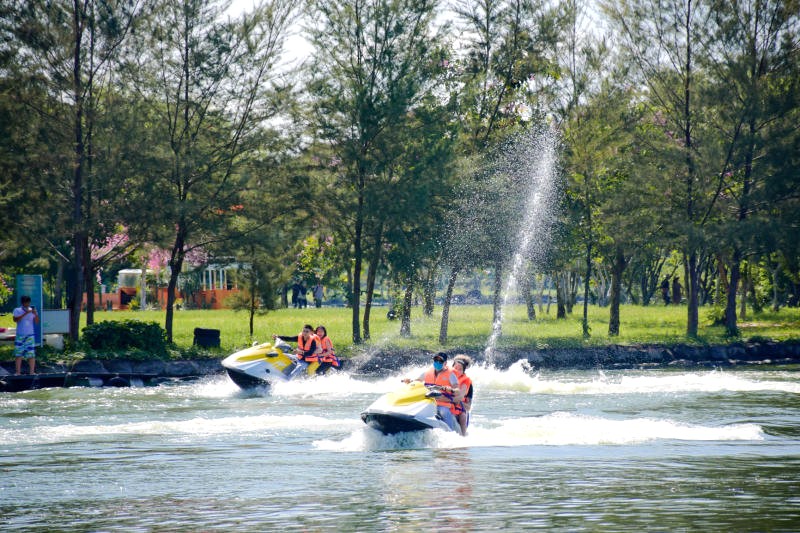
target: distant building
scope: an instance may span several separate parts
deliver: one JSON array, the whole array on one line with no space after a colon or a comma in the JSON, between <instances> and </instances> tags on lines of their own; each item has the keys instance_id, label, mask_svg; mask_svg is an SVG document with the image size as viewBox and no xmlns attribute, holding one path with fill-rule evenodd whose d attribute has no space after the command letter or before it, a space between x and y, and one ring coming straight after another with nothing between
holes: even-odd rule
<instances>
[{"instance_id":1,"label":"distant building","mask_svg":"<svg viewBox=\"0 0 800 533\"><path fill-rule=\"evenodd\" d=\"M209 263L191 270L187 265L175 298L183 301L183 306L202 309L223 309L228 297L239 292L236 273L243 266L233 260L229 262ZM121 269L117 275L117 289L112 292L106 292L106 286L102 285L96 296L96 310L128 310L133 299L138 298L141 305L140 293L142 288L142 269ZM146 274L146 288L145 305L152 306L156 300L162 309L167 303L167 291L166 282L162 278L170 272L167 267L162 273L147 269ZM86 304L86 295L84 295L84 309Z\"/></svg>"}]
</instances>

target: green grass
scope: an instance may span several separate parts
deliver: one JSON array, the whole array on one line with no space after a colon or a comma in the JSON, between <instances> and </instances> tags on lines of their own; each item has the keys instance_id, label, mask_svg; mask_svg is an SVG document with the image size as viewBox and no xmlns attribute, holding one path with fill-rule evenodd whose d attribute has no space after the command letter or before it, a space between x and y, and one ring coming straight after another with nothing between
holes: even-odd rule
<instances>
[{"instance_id":1,"label":"green grass","mask_svg":"<svg viewBox=\"0 0 800 533\"><path fill-rule=\"evenodd\" d=\"M722 327L708 325L708 308L700 309L700 335L695 339L686 338L686 306L621 306L621 335L615 338L608 337L608 308L589 307L591 337L584 342L581 333L581 308L577 306L566 320L555 320L555 306L551 307L549 314L537 312L537 320L529 322L523 305L513 305L505 309L503 331L497 346L501 348L528 348L600 346L610 344L724 344L736 339L726 338ZM227 310L182 310L174 313L174 342L183 349L192 346L194 327L219 329L221 333L221 353L228 353L257 341L268 341L272 333L294 336L304 324L325 325L338 353L345 356L352 354L352 310L344 308L280 309L254 318L254 339L249 338L247 313ZM405 349L439 349L438 338L442 309L438 306L432 317L424 317L419 307L412 309L411 338L401 338L399 334L400 320L388 321L385 307L373 308L371 319L371 339L365 346ZM492 306L488 305L470 306L451 306L447 350L481 350L485 347L491 331ZM784 340L800 338L800 309L785 308L776 313L766 312L756 315L751 314L741 324L741 340L757 337ZM108 312L100 311L95 314L96 321L133 319L164 324L164 311L134 311ZM0 326L14 327L10 315L0 317Z\"/></svg>"}]
</instances>

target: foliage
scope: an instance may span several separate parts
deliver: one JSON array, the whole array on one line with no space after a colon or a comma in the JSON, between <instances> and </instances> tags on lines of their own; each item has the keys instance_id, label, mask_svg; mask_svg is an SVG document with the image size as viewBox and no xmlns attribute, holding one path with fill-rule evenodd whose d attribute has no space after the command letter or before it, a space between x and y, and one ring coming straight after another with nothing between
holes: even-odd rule
<instances>
[{"instance_id":1,"label":"foliage","mask_svg":"<svg viewBox=\"0 0 800 533\"><path fill-rule=\"evenodd\" d=\"M0 308L4 305L12 295L12 288L8 285L12 282L10 276L7 276L0 272Z\"/></svg>"},{"instance_id":2,"label":"foliage","mask_svg":"<svg viewBox=\"0 0 800 533\"><path fill-rule=\"evenodd\" d=\"M545 125L560 134L566 194L559 234L548 244L548 279L570 280L570 296L609 277L621 301L649 303L663 275L680 276L688 297L686 332L697 330L697 308L711 304L724 311L726 328L736 330L746 287L748 312L800 306L800 61L798 0L763 0L756 2L623 0L550 2L542 0L376 0L310 1L308 36L314 49L308 70L279 68L282 39L289 34L294 1L278 0L228 18L225 1L34 0L3 3L0 16L0 205L0 261L4 273L43 273L48 304L79 310L101 267L106 277L138 260L132 248L165 250L157 265L170 268L189 305L200 284L184 266L193 250L253 265L237 278L249 309L276 305L299 261L301 273L345 289L358 327L359 295L391 282L434 281L444 265L457 275L470 269L500 281L516 242L524 192L514 174L495 165L500 148L521 131ZM622 309L621 341L637 322ZM604 332L590 307L584 329ZM329 235L334 243L317 255L317 248ZM374 335L385 332L382 316L377 316ZM450 9L451 23L440 25L444 9ZM164 325L171 333L172 305ZM428 321L411 321L424 333ZM577 325L566 315L565 329Z\"/></svg>"},{"instance_id":3,"label":"foliage","mask_svg":"<svg viewBox=\"0 0 800 533\"><path fill-rule=\"evenodd\" d=\"M147 322L131 319L119 321L114 320L97 322L85 327L82 333L82 340L93 350L103 351L140 350L157 357L163 357L167 355L167 342L166 333L162 327L155 322Z\"/></svg>"},{"instance_id":4,"label":"foliage","mask_svg":"<svg viewBox=\"0 0 800 533\"><path fill-rule=\"evenodd\" d=\"M308 281L325 280L328 274L335 267L334 260L335 249L333 244L334 240L332 236L328 236L321 239L315 235L311 235L302 241L302 248L297 258L297 271Z\"/></svg>"},{"instance_id":5,"label":"foliage","mask_svg":"<svg viewBox=\"0 0 800 533\"><path fill-rule=\"evenodd\" d=\"M432 1L400 0L349 0L338 2L315 0L308 3L308 11L317 22L309 34L316 48L309 75L309 93L312 97L309 116L311 130L319 142L319 165L332 184L326 191L326 202L332 210L330 223L352 250L352 265L344 265L351 273L351 304L353 311L352 329L354 342L361 342L360 309L361 279L365 256L379 258L384 243L386 224L391 224L402 234L402 223L413 222L413 216L393 220L385 211L397 206L412 207L414 202L397 183L405 177L413 182L419 181L425 164L409 167L409 159L417 153L413 145L426 130L416 127L417 113L444 103L432 97L443 54L433 25L436 3ZM428 192L440 194L437 188Z\"/></svg>"},{"instance_id":6,"label":"foliage","mask_svg":"<svg viewBox=\"0 0 800 533\"><path fill-rule=\"evenodd\" d=\"M127 70L154 123L154 146L162 164L152 170L153 179L165 190L158 212L165 227L172 227L165 327L171 340L175 291L188 252L207 244L224 242L243 232L257 230L255 221L248 229L242 228L244 204L243 193L249 186L249 166L257 160L262 146L261 126L283 109L285 92L275 74L275 67L293 15L293 3L286 0L273 0L259 4L251 13L245 13L235 19L223 16L227 4L218 1L188 0L181 3L157 2L144 30L138 33L134 48L129 51Z\"/></svg>"}]
</instances>

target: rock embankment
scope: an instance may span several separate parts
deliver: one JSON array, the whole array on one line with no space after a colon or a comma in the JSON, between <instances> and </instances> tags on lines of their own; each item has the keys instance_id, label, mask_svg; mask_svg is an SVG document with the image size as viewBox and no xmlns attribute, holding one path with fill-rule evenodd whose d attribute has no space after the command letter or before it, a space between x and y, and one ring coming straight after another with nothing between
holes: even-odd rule
<instances>
[{"instance_id":1,"label":"rock embankment","mask_svg":"<svg viewBox=\"0 0 800 533\"><path fill-rule=\"evenodd\" d=\"M636 345L626 346L614 345L602 347L498 350L492 354L492 364L504 370L519 360L525 360L535 369L584 369L599 368L616 369L662 367L716 367L746 365L800 364L800 341L785 342L742 342L724 346L660 345ZM356 356L347 362L347 368L350 372L365 374L382 374L408 366L428 364L434 351L378 351ZM477 352L466 351L477 362L487 362L487 356L483 351ZM452 355L458 352L442 350Z\"/></svg>"},{"instance_id":2,"label":"rock embankment","mask_svg":"<svg viewBox=\"0 0 800 533\"><path fill-rule=\"evenodd\" d=\"M588 369L595 368L616 369L662 367L717 367L751 365L800 364L800 341L780 342L742 342L724 346L660 345L636 345L626 346L614 345L602 347L497 350L491 358L492 364L504 370L519 360L526 360L533 369ZM190 378L216 374L224 372L219 359L206 358L190 360L156 361L102 360L85 359L70 365L44 362L37 364L37 373L60 373L65 372L139 374L153 375L165 378ZM382 375L398 371L407 366L428 364L434 351L419 350L373 349L355 356L345 362L345 370L353 374ZM487 362L487 357L483 351L466 351L478 363ZM14 361L1 363L0 375L13 373ZM443 350L452 356L458 352L451 350Z\"/></svg>"},{"instance_id":3,"label":"rock embankment","mask_svg":"<svg viewBox=\"0 0 800 533\"><path fill-rule=\"evenodd\" d=\"M41 374L50 373L68 373L66 372L93 374L152 375L165 378L190 378L221 373L223 369L218 359L206 359L162 361L134 361L122 359L103 360L89 359L80 360L72 364L41 362L37 361L36 371ZM4 362L0 370L1 374L14 372L14 363Z\"/></svg>"}]
</instances>

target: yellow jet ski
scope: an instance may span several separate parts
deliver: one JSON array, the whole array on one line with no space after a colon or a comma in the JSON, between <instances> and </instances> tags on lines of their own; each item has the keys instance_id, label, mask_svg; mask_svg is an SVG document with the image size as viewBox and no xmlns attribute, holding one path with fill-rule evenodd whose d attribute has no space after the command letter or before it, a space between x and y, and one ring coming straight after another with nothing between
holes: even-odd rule
<instances>
[{"instance_id":1,"label":"yellow jet ski","mask_svg":"<svg viewBox=\"0 0 800 533\"><path fill-rule=\"evenodd\" d=\"M460 433L459 425L449 412L445 413L440 412L434 399L442 393L437 386L428 386L418 381L413 381L396 390L383 395L367 408L361 415L362 420L369 426L386 434L433 429L442 429Z\"/></svg>"},{"instance_id":2,"label":"yellow jet ski","mask_svg":"<svg viewBox=\"0 0 800 533\"><path fill-rule=\"evenodd\" d=\"M268 387L277 382L286 382L299 377L315 375L320 366L319 362L308 363L298 360L291 352L291 347L286 343L279 340L274 343L263 343L235 352L220 362L233 382L243 389L262 387Z\"/></svg>"}]
</instances>

